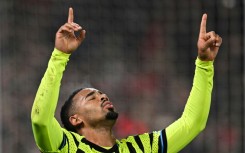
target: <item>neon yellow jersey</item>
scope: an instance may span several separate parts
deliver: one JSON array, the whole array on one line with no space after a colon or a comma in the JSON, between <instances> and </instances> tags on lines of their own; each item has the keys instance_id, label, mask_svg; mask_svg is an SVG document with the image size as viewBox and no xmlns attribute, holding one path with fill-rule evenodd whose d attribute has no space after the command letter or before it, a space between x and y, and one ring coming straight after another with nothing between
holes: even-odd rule
<instances>
[{"instance_id":1,"label":"neon yellow jersey","mask_svg":"<svg viewBox=\"0 0 245 153\"><path fill-rule=\"evenodd\" d=\"M105 148L97 145L89 141L83 136L81 136L76 133L70 132L64 129L64 137L63 142L60 147L59 149L61 153L67 153L69 149L69 153L106 153L104 152L111 153L149 153L151 152L156 153L161 152L166 153L167 146L166 141L166 137L165 132L164 130L160 131L156 131L151 133L145 133L140 135L130 136L124 139L118 140L116 140L116 144L113 147L109 148Z\"/></svg>"},{"instance_id":2,"label":"neon yellow jersey","mask_svg":"<svg viewBox=\"0 0 245 153\"><path fill-rule=\"evenodd\" d=\"M202 61L197 58L196 65L195 75L192 89L183 113L181 117L165 129L150 133L146 133L134 136L130 136L121 140L116 140L116 144L111 148L105 148L97 145L89 141L83 136L74 133L62 128L54 116L57 104L62 77L69 58L70 54L66 54L55 49L54 49L47 68L36 95L32 109L31 117L32 121L32 127L36 143L41 152L64 153L96 153L101 152L134 153L150 153L148 152L157 153L175 153L179 151L184 147L205 128L209 112L211 100L211 95L213 84L213 61L206 62Z\"/></svg>"}]
</instances>

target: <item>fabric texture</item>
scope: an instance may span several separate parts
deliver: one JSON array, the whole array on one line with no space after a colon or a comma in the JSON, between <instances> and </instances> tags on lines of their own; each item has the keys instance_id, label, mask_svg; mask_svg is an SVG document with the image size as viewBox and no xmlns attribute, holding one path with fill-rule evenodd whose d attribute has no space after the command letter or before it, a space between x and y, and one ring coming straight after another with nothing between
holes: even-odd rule
<instances>
[{"instance_id":1,"label":"fabric texture","mask_svg":"<svg viewBox=\"0 0 245 153\"><path fill-rule=\"evenodd\" d=\"M213 62L204 62L198 59L196 61L196 67L194 80L192 89L183 113L179 119L165 129L150 133L146 133L134 136L130 136L121 140L116 140L116 144L111 148L104 148L89 141L84 137L62 128L54 116L57 104L62 77L70 55L62 52L56 49L55 48L49 61L48 66L37 92L32 109L31 117L32 121L32 125L35 141L41 152L48 153L48 152L57 153L77 153L104 152L133 153L135 152L140 153L166 153L164 152L173 153L178 152L192 140L199 132L203 130L206 124L210 107L212 86L213 86Z\"/></svg>"}]
</instances>

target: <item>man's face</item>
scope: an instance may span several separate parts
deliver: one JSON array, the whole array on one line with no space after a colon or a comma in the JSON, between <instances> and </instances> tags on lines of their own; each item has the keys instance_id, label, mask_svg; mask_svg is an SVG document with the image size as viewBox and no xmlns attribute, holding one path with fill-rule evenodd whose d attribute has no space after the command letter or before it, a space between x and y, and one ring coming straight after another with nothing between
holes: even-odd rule
<instances>
[{"instance_id":1,"label":"man's face","mask_svg":"<svg viewBox=\"0 0 245 153\"><path fill-rule=\"evenodd\" d=\"M107 120L112 120L116 121L118 114L119 113L115 112L115 109L112 103L109 99L106 94L103 93L96 89L92 88L86 88L82 90L74 97L74 99L76 107L76 111L79 117L80 118L86 123L90 125L96 124L99 122Z\"/></svg>"}]
</instances>

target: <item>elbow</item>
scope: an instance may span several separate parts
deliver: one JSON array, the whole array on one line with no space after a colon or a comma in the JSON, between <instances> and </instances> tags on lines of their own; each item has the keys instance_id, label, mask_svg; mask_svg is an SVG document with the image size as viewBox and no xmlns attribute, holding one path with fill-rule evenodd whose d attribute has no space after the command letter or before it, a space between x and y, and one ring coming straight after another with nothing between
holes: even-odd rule
<instances>
[{"instance_id":1,"label":"elbow","mask_svg":"<svg viewBox=\"0 0 245 153\"><path fill-rule=\"evenodd\" d=\"M196 120L196 124L198 125L199 133L205 130L207 123L207 116L203 117L201 117L197 119Z\"/></svg>"},{"instance_id":2,"label":"elbow","mask_svg":"<svg viewBox=\"0 0 245 153\"><path fill-rule=\"evenodd\" d=\"M39 117L35 116L32 116L31 119L32 129L35 131L39 131L44 129L48 129L46 128L50 125L48 125L48 120L47 119L43 119Z\"/></svg>"},{"instance_id":3,"label":"elbow","mask_svg":"<svg viewBox=\"0 0 245 153\"><path fill-rule=\"evenodd\" d=\"M37 109L32 109L31 116L31 122L34 128L35 127L43 127L47 125L48 119L47 118L42 116L42 113L41 115Z\"/></svg>"},{"instance_id":4,"label":"elbow","mask_svg":"<svg viewBox=\"0 0 245 153\"><path fill-rule=\"evenodd\" d=\"M33 115L32 113L31 118L31 122L33 127L44 127L46 123L44 122L42 118L36 115Z\"/></svg>"},{"instance_id":5,"label":"elbow","mask_svg":"<svg viewBox=\"0 0 245 153\"><path fill-rule=\"evenodd\" d=\"M200 120L200 118L197 118L193 120L188 119L190 118L185 118L185 124L186 124L188 128L187 128L189 132L196 133L195 135L197 135L203 131L204 131L205 127L206 129L206 124L207 122L203 120Z\"/></svg>"},{"instance_id":6,"label":"elbow","mask_svg":"<svg viewBox=\"0 0 245 153\"><path fill-rule=\"evenodd\" d=\"M206 127L206 122L202 123L201 122L199 129L199 133L203 131L204 131L204 130Z\"/></svg>"},{"instance_id":7,"label":"elbow","mask_svg":"<svg viewBox=\"0 0 245 153\"><path fill-rule=\"evenodd\" d=\"M193 131L191 130L196 131L197 135L204 131L206 127L206 122L203 122L197 121L192 123L192 127L191 129L190 127L191 131Z\"/></svg>"}]
</instances>

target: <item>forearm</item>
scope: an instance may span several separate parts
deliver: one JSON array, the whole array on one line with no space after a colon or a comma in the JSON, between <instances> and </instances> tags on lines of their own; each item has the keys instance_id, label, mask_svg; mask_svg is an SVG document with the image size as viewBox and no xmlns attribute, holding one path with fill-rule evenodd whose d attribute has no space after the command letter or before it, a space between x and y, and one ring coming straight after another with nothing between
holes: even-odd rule
<instances>
[{"instance_id":1,"label":"forearm","mask_svg":"<svg viewBox=\"0 0 245 153\"><path fill-rule=\"evenodd\" d=\"M179 119L168 127L167 126L166 132L168 144L168 152L172 153L173 152L177 152L181 149L186 145L205 128L210 108L211 99L211 95L213 84L213 62L204 62L198 59L196 61L196 66L195 75L191 92L186 105L183 113L180 119Z\"/></svg>"},{"instance_id":2,"label":"forearm","mask_svg":"<svg viewBox=\"0 0 245 153\"><path fill-rule=\"evenodd\" d=\"M31 117L34 136L37 144L42 150L50 150L57 149L62 141L63 135L60 125L54 117L55 112L58 100L60 84L62 78L63 72L68 61L69 54L65 54L55 49L53 52L48 64L48 67L43 77L35 98L34 103L32 109Z\"/></svg>"}]
</instances>

